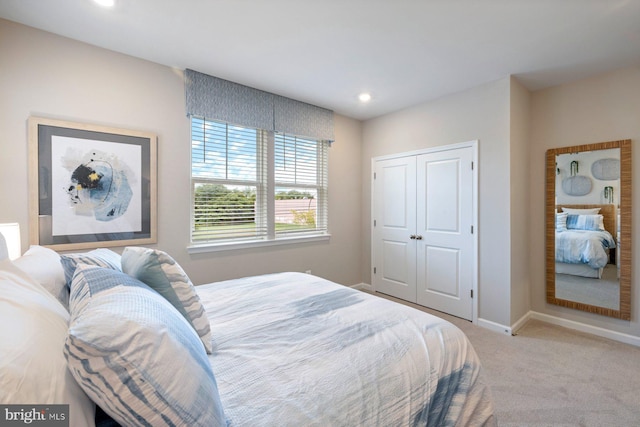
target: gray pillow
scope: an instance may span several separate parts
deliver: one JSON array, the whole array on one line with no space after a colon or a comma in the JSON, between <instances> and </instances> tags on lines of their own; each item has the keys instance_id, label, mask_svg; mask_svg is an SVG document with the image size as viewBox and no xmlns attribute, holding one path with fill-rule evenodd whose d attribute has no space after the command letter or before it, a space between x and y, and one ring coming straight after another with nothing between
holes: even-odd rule
<instances>
[{"instance_id":1,"label":"gray pillow","mask_svg":"<svg viewBox=\"0 0 640 427\"><path fill-rule=\"evenodd\" d=\"M163 251L141 247L126 247L123 252L121 261L123 272L143 282L156 291L171 303L193 327L200 337L207 352L212 353L211 331L210 324L203 306L194 286L184 271L174 259Z\"/></svg>"}]
</instances>

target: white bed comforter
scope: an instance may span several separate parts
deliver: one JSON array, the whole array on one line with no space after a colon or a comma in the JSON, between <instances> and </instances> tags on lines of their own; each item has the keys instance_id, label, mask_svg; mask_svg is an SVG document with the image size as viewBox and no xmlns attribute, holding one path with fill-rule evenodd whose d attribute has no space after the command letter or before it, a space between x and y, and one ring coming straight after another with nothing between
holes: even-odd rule
<instances>
[{"instance_id":1,"label":"white bed comforter","mask_svg":"<svg viewBox=\"0 0 640 427\"><path fill-rule=\"evenodd\" d=\"M560 232L556 231L556 262L573 263L584 263L595 269L605 267L609 261L608 249L616 248L615 241L609 232L605 231L575 230L568 230Z\"/></svg>"},{"instance_id":2,"label":"white bed comforter","mask_svg":"<svg viewBox=\"0 0 640 427\"><path fill-rule=\"evenodd\" d=\"M414 426L495 425L490 391L480 378L480 365L476 353L462 332L452 324L423 312L309 275L298 273L281 273L220 282L196 287L211 322L214 350L210 360L218 385L224 410L232 426Z\"/></svg>"}]
</instances>

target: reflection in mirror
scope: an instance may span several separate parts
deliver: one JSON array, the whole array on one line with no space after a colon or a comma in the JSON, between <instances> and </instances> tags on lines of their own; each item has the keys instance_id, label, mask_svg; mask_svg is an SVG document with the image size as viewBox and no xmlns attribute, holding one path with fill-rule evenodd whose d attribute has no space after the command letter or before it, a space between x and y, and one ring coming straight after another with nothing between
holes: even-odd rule
<instances>
[{"instance_id":1,"label":"reflection in mirror","mask_svg":"<svg viewBox=\"0 0 640 427\"><path fill-rule=\"evenodd\" d=\"M556 182L555 187L556 203L556 259L555 294L556 298L608 308L614 310L619 310L619 265L616 261L619 249L619 234L617 228L617 205L614 197L619 194L620 162L620 148L606 150L584 151L556 155Z\"/></svg>"},{"instance_id":2,"label":"reflection in mirror","mask_svg":"<svg viewBox=\"0 0 640 427\"><path fill-rule=\"evenodd\" d=\"M626 140L547 150L546 178L546 257L547 299L549 303L624 319L630 319L631 237L631 141Z\"/></svg>"}]
</instances>

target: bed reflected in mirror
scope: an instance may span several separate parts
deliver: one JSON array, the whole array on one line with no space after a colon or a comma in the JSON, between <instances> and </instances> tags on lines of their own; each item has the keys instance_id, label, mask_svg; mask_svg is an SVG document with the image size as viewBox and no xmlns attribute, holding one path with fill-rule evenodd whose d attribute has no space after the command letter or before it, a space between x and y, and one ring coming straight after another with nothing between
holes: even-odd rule
<instances>
[{"instance_id":1,"label":"bed reflected in mirror","mask_svg":"<svg viewBox=\"0 0 640 427\"><path fill-rule=\"evenodd\" d=\"M559 201L557 205L556 224L555 297L560 299L617 310L620 308L619 266L616 259L620 238L616 239L616 223L617 207L613 204L594 205L586 204L567 204Z\"/></svg>"},{"instance_id":2,"label":"bed reflected in mirror","mask_svg":"<svg viewBox=\"0 0 640 427\"><path fill-rule=\"evenodd\" d=\"M631 249L631 140L624 140L548 150L546 158L546 265L547 299L549 303L623 319L630 319Z\"/></svg>"}]
</instances>

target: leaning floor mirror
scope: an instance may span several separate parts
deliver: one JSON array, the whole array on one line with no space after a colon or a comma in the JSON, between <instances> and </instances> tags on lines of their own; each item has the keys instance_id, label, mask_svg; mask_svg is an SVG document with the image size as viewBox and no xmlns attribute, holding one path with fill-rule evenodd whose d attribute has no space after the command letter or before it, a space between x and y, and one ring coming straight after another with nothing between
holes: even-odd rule
<instances>
[{"instance_id":1,"label":"leaning floor mirror","mask_svg":"<svg viewBox=\"0 0 640 427\"><path fill-rule=\"evenodd\" d=\"M546 185L545 202L546 236L546 294L548 303L630 321L631 301L632 171L631 140L621 140L584 145L551 149L546 152Z\"/></svg>"}]
</instances>

